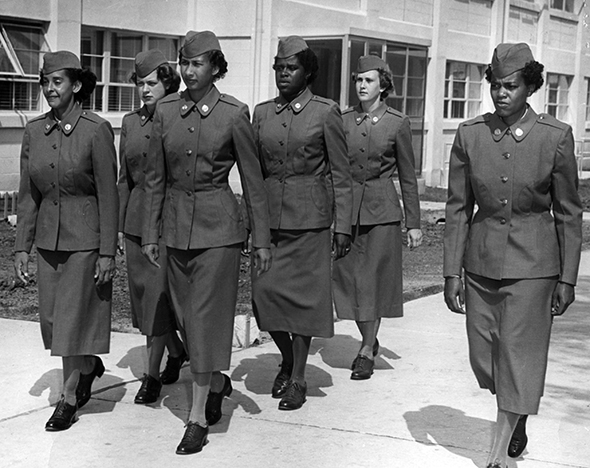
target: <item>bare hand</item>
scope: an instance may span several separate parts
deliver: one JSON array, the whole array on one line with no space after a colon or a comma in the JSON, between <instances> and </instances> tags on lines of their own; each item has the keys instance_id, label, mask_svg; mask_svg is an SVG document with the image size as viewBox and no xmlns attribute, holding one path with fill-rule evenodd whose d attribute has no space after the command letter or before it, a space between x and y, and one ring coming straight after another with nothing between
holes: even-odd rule
<instances>
[{"instance_id":1,"label":"bare hand","mask_svg":"<svg viewBox=\"0 0 590 468\"><path fill-rule=\"evenodd\" d=\"M341 258L345 256L350 252L351 244L351 239L350 235L346 234L339 233L335 233L334 236L332 249L335 253L335 259Z\"/></svg>"},{"instance_id":2,"label":"bare hand","mask_svg":"<svg viewBox=\"0 0 590 468\"><path fill-rule=\"evenodd\" d=\"M125 236L123 232L119 232L118 235L117 248L117 252L122 255L125 253Z\"/></svg>"},{"instance_id":3,"label":"bare hand","mask_svg":"<svg viewBox=\"0 0 590 468\"><path fill-rule=\"evenodd\" d=\"M567 309L575 300L575 291L574 287L570 284L566 283L558 282L556 286L552 295L552 299L551 316L559 316L563 314Z\"/></svg>"},{"instance_id":4,"label":"bare hand","mask_svg":"<svg viewBox=\"0 0 590 468\"><path fill-rule=\"evenodd\" d=\"M19 251L15 253L14 268L16 277L25 284L28 284L29 278L28 270L29 254L23 251Z\"/></svg>"},{"instance_id":5,"label":"bare hand","mask_svg":"<svg viewBox=\"0 0 590 468\"><path fill-rule=\"evenodd\" d=\"M113 279L116 275L116 266L115 262L114 257L110 256L99 256L99 257L95 265L95 272L94 277L96 286L101 286L107 283Z\"/></svg>"},{"instance_id":6,"label":"bare hand","mask_svg":"<svg viewBox=\"0 0 590 468\"><path fill-rule=\"evenodd\" d=\"M146 257L149 262L158 268L161 266L157 263L159 256L159 248L158 244L147 244L142 247L142 254Z\"/></svg>"},{"instance_id":7,"label":"bare hand","mask_svg":"<svg viewBox=\"0 0 590 468\"><path fill-rule=\"evenodd\" d=\"M449 277L445 279L444 294L445 303L450 310L456 313L465 314L464 304L465 298L465 294L461 278L457 277Z\"/></svg>"},{"instance_id":8,"label":"bare hand","mask_svg":"<svg viewBox=\"0 0 590 468\"><path fill-rule=\"evenodd\" d=\"M253 254L252 253L254 265L256 269L257 277L264 273L268 271L271 267L272 263L272 257L270 249L264 248L255 248Z\"/></svg>"},{"instance_id":9,"label":"bare hand","mask_svg":"<svg viewBox=\"0 0 590 468\"><path fill-rule=\"evenodd\" d=\"M408 229L407 234L407 244L411 250L420 246L422 242L423 234L420 228L414 228L412 229Z\"/></svg>"}]
</instances>

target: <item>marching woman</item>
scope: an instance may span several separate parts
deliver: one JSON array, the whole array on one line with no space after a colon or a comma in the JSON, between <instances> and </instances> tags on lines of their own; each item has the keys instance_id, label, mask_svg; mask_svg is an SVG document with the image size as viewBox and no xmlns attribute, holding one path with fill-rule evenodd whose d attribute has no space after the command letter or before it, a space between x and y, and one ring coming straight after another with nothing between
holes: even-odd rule
<instances>
[{"instance_id":1,"label":"marching woman","mask_svg":"<svg viewBox=\"0 0 590 468\"><path fill-rule=\"evenodd\" d=\"M308 87L318 75L318 64L316 56L301 37L291 36L280 40L273 67L279 94L277 98L260 104L255 108L253 123L270 206L271 248L273 259L273 274L252 278L254 312L260 329L270 333L281 354L282 360L281 367L272 387L272 397L279 399L279 410L297 410L306 402L305 366L312 337L333 337L333 316L331 286L331 238L330 227L334 221L334 245L337 257L345 256L350 245L352 199L351 176L341 115L337 104L330 100L315 96Z\"/></svg>"},{"instance_id":2,"label":"marching woman","mask_svg":"<svg viewBox=\"0 0 590 468\"><path fill-rule=\"evenodd\" d=\"M581 250L582 206L577 192L578 178L571 127L546 114L536 114L526 100L543 85L543 65L535 61L527 44L498 44L486 74L495 111L465 122L459 127L451 153L444 247L445 302L451 311L466 314L470 361L479 385L496 395L497 417L494 441L487 461L487 468L504 468L508 457L519 457L528 443L525 427L528 415L537 414L544 387L552 318L563 314L573 301Z\"/></svg>"},{"instance_id":3,"label":"marching woman","mask_svg":"<svg viewBox=\"0 0 590 468\"><path fill-rule=\"evenodd\" d=\"M402 211L394 182L394 174L397 169L403 200L408 246L412 249L421 245L420 209L409 118L386 105L384 101L393 88L391 71L385 61L374 55L360 57L353 79L359 101L358 106L345 110L343 117L352 169L353 187L353 220L351 252L345 257L335 260L333 276L334 298L338 318L355 320L362 336L361 347L352 365L351 380L365 380L371 377L379 347L377 335L382 317L400 317L402 313L402 234L401 229Z\"/></svg>"},{"instance_id":4,"label":"marching woman","mask_svg":"<svg viewBox=\"0 0 590 468\"><path fill-rule=\"evenodd\" d=\"M26 126L22 144L17 233L15 245L15 267L17 278L27 283L29 253L34 243L37 249L38 262L39 315L44 346L55 356L61 356L63 365L63 394L46 426L47 431L67 430L77 419L77 410L89 401L94 378L102 376L105 369L101 359L94 355L109 353L110 340L112 280L115 273L118 201L116 182L116 156L111 125L91 112L82 110L81 104L94 90L97 78L91 71L81 68L78 57L67 50L45 54L39 81L51 111L30 121Z\"/></svg>"},{"instance_id":5,"label":"marching woman","mask_svg":"<svg viewBox=\"0 0 590 468\"><path fill-rule=\"evenodd\" d=\"M141 386L134 400L137 404L154 403L158 398L163 384L171 384L178 380L181 366L188 359L177 333L174 313L170 305L168 291L165 248L160 248L159 262L162 268L155 268L141 253L142 216L145 209L145 170L147 163L148 147L156 103L165 96L177 92L180 84L180 77L161 52L155 49L139 53L135 60L135 70L130 80L136 85L140 98L144 105L139 109L128 114L123 118L120 143L120 173L118 185L120 203L119 218L119 250L126 253L132 320L133 325L146 336L148 359L148 371L144 375ZM160 377L160 367L165 347L169 353L166 367Z\"/></svg>"},{"instance_id":6,"label":"marching woman","mask_svg":"<svg viewBox=\"0 0 590 468\"><path fill-rule=\"evenodd\" d=\"M182 454L199 452L207 442L208 425L216 423L221 417L222 400L232 392L230 378L219 371L229 369L238 283L241 246L247 235L240 208L228 184L230 168L237 162L252 236L254 262L260 274L270 269L270 231L268 225L268 207L247 106L231 96L220 93L214 83L225 76L228 66L215 33L188 31L179 55L181 74L187 90L163 98L156 108L149 148L146 181L146 212L142 234L143 254L158 268L160 232L168 254L168 279L172 304L189 358L192 377L192 404L185 433L175 452Z\"/></svg>"}]
</instances>

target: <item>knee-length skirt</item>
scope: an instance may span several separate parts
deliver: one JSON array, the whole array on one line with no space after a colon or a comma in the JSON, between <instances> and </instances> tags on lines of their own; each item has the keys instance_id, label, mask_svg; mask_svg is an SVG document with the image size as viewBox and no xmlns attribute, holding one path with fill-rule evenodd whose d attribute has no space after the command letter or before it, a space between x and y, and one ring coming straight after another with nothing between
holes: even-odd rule
<instances>
[{"instance_id":1,"label":"knee-length skirt","mask_svg":"<svg viewBox=\"0 0 590 468\"><path fill-rule=\"evenodd\" d=\"M536 414L543 394L552 321L551 310L551 297L557 283L557 277L548 278L496 280L466 273L466 308L470 363L481 388L489 389L496 396L498 408L518 414Z\"/></svg>"},{"instance_id":2,"label":"knee-length skirt","mask_svg":"<svg viewBox=\"0 0 590 468\"><path fill-rule=\"evenodd\" d=\"M332 300L330 278L331 248L331 237L329 228L313 230L271 230L271 241L272 265L270 270L261 276L252 273L252 286L253 308L259 328L265 331L284 331L306 336L332 337L334 332Z\"/></svg>"},{"instance_id":3,"label":"knee-length skirt","mask_svg":"<svg viewBox=\"0 0 590 468\"><path fill-rule=\"evenodd\" d=\"M402 254L402 238L400 222L377 225L353 226L351 250L346 256L334 261L333 268L333 286L336 311L339 318L360 321L373 321L383 317L401 317L403 313Z\"/></svg>"},{"instance_id":4,"label":"knee-length skirt","mask_svg":"<svg viewBox=\"0 0 590 468\"><path fill-rule=\"evenodd\" d=\"M133 326L139 329L145 336L160 336L176 330L176 322L169 298L167 275L167 253L165 245L160 243L159 269L150 263L141 252L141 238L126 234L125 243L132 321Z\"/></svg>"},{"instance_id":5,"label":"knee-length skirt","mask_svg":"<svg viewBox=\"0 0 590 468\"><path fill-rule=\"evenodd\" d=\"M84 251L53 251L38 249L38 281L40 325L45 348L51 350L51 355L64 357L93 354L109 353L110 341L111 315L112 281L97 288L94 280L95 264L99 257L98 250Z\"/></svg>"},{"instance_id":6,"label":"knee-length skirt","mask_svg":"<svg viewBox=\"0 0 590 468\"><path fill-rule=\"evenodd\" d=\"M177 324L190 360L190 368L193 373L211 372L229 369L230 364L238 286L241 244L215 248L191 250L181 250L168 247L168 281L172 306L175 312Z\"/></svg>"}]
</instances>

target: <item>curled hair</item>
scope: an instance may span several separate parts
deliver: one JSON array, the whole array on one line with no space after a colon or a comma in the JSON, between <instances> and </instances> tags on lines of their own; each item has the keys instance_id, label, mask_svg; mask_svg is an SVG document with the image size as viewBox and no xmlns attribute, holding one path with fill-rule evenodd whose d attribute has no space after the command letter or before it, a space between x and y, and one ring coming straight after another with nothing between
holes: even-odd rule
<instances>
[{"instance_id":1,"label":"curled hair","mask_svg":"<svg viewBox=\"0 0 590 468\"><path fill-rule=\"evenodd\" d=\"M379 73L379 86L382 91L380 93L380 100L384 100L388 97L390 93L394 91L394 87L392 73L389 68L379 68L375 70ZM352 75L352 81L356 83L359 73L354 72Z\"/></svg>"},{"instance_id":2,"label":"curled hair","mask_svg":"<svg viewBox=\"0 0 590 468\"><path fill-rule=\"evenodd\" d=\"M540 89L544 82L543 74L544 66L540 63L536 61L528 61L523 69L519 70L526 86L533 86L533 93ZM485 77L488 82L491 82L492 74L491 65L489 65L485 71Z\"/></svg>"},{"instance_id":3,"label":"curled hair","mask_svg":"<svg viewBox=\"0 0 590 468\"><path fill-rule=\"evenodd\" d=\"M228 64L222 51L218 50L213 50L206 52L208 59L212 67L218 67L219 71L214 78L214 82L224 78L228 70ZM179 52L179 62L183 60L182 49Z\"/></svg>"},{"instance_id":4,"label":"curled hair","mask_svg":"<svg viewBox=\"0 0 590 468\"><path fill-rule=\"evenodd\" d=\"M173 93L177 92L180 86L180 82L181 80L180 76L173 66L168 63L164 63L157 68L157 79L163 84L165 91L166 96ZM137 86L137 80L138 78L136 72L133 72L130 77L129 81Z\"/></svg>"},{"instance_id":5,"label":"curled hair","mask_svg":"<svg viewBox=\"0 0 590 468\"><path fill-rule=\"evenodd\" d=\"M307 76L307 85L310 85L314 82L318 75L319 70L319 66L317 57L311 48L307 48L295 54L300 64L304 69Z\"/></svg>"},{"instance_id":6,"label":"curled hair","mask_svg":"<svg viewBox=\"0 0 590 468\"><path fill-rule=\"evenodd\" d=\"M81 82L81 89L74 94L74 99L77 103L81 103L87 99L92 93L96 87L97 79L96 75L90 70L86 68L79 69L67 68L63 71L73 85L76 81ZM39 82L41 86L43 86L44 74L41 69Z\"/></svg>"}]
</instances>

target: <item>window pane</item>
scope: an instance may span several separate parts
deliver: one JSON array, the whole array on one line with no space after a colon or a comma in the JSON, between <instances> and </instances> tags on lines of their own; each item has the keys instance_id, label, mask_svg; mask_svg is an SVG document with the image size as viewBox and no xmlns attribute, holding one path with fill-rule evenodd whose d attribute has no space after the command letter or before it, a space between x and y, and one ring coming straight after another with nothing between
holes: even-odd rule
<instances>
[{"instance_id":1,"label":"window pane","mask_svg":"<svg viewBox=\"0 0 590 468\"><path fill-rule=\"evenodd\" d=\"M394 88L393 94L396 96L403 96L404 88L404 78L402 77L397 76L393 76L393 80Z\"/></svg>"},{"instance_id":2,"label":"window pane","mask_svg":"<svg viewBox=\"0 0 590 468\"><path fill-rule=\"evenodd\" d=\"M557 113L557 106L555 105L548 105L547 108L547 113L554 117L556 117Z\"/></svg>"},{"instance_id":3,"label":"window pane","mask_svg":"<svg viewBox=\"0 0 590 468\"><path fill-rule=\"evenodd\" d=\"M318 75L311 88L314 94L331 99L340 103L341 80L342 58L342 40L307 40L308 45L316 54L318 59L319 67Z\"/></svg>"},{"instance_id":4,"label":"window pane","mask_svg":"<svg viewBox=\"0 0 590 468\"><path fill-rule=\"evenodd\" d=\"M0 81L0 110L24 110L22 111L37 110L39 107L39 101L40 91L38 83L22 81Z\"/></svg>"},{"instance_id":5,"label":"window pane","mask_svg":"<svg viewBox=\"0 0 590 468\"><path fill-rule=\"evenodd\" d=\"M391 94L386 100L386 104L391 107L403 113L405 111L403 107L403 102L404 102L403 98L391 97Z\"/></svg>"},{"instance_id":6,"label":"window pane","mask_svg":"<svg viewBox=\"0 0 590 468\"><path fill-rule=\"evenodd\" d=\"M161 51L169 62L177 62L178 58L177 41L173 39L165 38L150 37L148 41L148 45L149 49L157 49Z\"/></svg>"},{"instance_id":7,"label":"window pane","mask_svg":"<svg viewBox=\"0 0 590 468\"><path fill-rule=\"evenodd\" d=\"M451 118L464 118L465 101L454 101L452 102L451 111Z\"/></svg>"},{"instance_id":8,"label":"window pane","mask_svg":"<svg viewBox=\"0 0 590 468\"><path fill-rule=\"evenodd\" d=\"M405 74L406 66L406 49L397 48L389 46L387 52L386 57L386 61L390 67L394 75L398 75Z\"/></svg>"},{"instance_id":9,"label":"window pane","mask_svg":"<svg viewBox=\"0 0 590 468\"><path fill-rule=\"evenodd\" d=\"M423 107L424 99L414 99L408 98L406 106L406 114L411 117L419 117L423 115Z\"/></svg>"},{"instance_id":10,"label":"window pane","mask_svg":"<svg viewBox=\"0 0 590 468\"><path fill-rule=\"evenodd\" d=\"M108 111L119 112L126 112L134 109L134 97L136 93L134 87L123 87L111 86L109 88Z\"/></svg>"},{"instance_id":11,"label":"window pane","mask_svg":"<svg viewBox=\"0 0 590 468\"><path fill-rule=\"evenodd\" d=\"M142 36L127 36L121 35L117 33L112 33L112 49L111 54L115 57L126 57L134 59L137 54L142 51Z\"/></svg>"},{"instance_id":12,"label":"window pane","mask_svg":"<svg viewBox=\"0 0 590 468\"><path fill-rule=\"evenodd\" d=\"M552 0L552 8L558 9L562 10L563 8L563 0Z\"/></svg>"},{"instance_id":13,"label":"window pane","mask_svg":"<svg viewBox=\"0 0 590 468\"><path fill-rule=\"evenodd\" d=\"M468 70L468 75L470 80L473 81L482 81L483 77L483 67L481 66L470 64Z\"/></svg>"},{"instance_id":14,"label":"window pane","mask_svg":"<svg viewBox=\"0 0 590 468\"><path fill-rule=\"evenodd\" d=\"M100 112L103 110L103 92L104 86L100 85L97 85L94 91L87 100L83 101L82 108Z\"/></svg>"},{"instance_id":15,"label":"window pane","mask_svg":"<svg viewBox=\"0 0 590 468\"><path fill-rule=\"evenodd\" d=\"M130 77L133 72L134 68L134 60L130 59L111 59L110 81L116 83L128 83Z\"/></svg>"},{"instance_id":16,"label":"window pane","mask_svg":"<svg viewBox=\"0 0 590 468\"><path fill-rule=\"evenodd\" d=\"M25 74L32 75L38 75L40 67L40 53L44 44L43 39L43 35L40 29L16 26L12 25L5 25L5 29L9 39Z\"/></svg>"},{"instance_id":17,"label":"window pane","mask_svg":"<svg viewBox=\"0 0 590 468\"><path fill-rule=\"evenodd\" d=\"M424 51L409 50L408 59L408 76L420 77L424 77L426 70L426 55Z\"/></svg>"},{"instance_id":18,"label":"window pane","mask_svg":"<svg viewBox=\"0 0 590 468\"><path fill-rule=\"evenodd\" d=\"M481 84L479 83L470 82L469 87L469 98L472 99L481 99Z\"/></svg>"},{"instance_id":19,"label":"window pane","mask_svg":"<svg viewBox=\"0 0 590 468\"><path fill-rule=\"evenodd\" d=\"M422 97L423 93L424 84L424 80L420 78L408 78L408 82L407 95L409 97Z\"/></svg>"},{"instance_id":20,"label":"window pane","mask_svg":"<svg viewBox=\"0 0 590 468\"><path fill-rule=\"evenodd\" d=\"M481 101L469 101L468 104L468 111L467 118L471 118L475 117L480 114Z\"/></svg>"},{"instance_id":21,"label":"window pane","mask_svg":"<svg viewBox=\"0 0 590 468\"><path fill-rule=\"evenodd\" d=\"M455 81L454 83L453 81L453 93L452 97L455 98L465 98L465 82L459 82Z\"/></svg>"},{"instance_id":22,"label":"window pane","mask_svg":"<svg viewBox=\"0 0 590 468\"><path fill-rule=\"evenodd\" d=\"M4 47L2 43L0 41L0 72L9 73L16 73L16 71L10 60L7 52Z\"/></svg>"},{"instance_id":23,"label":"window pane","mask_svg":"<svg viewBox=\"0 0 590 468\"><path fill-rule=\"evenodd\" d=\"M448 118L448 110L450 102L449 100L445 100L444 103L443 116L444 118Z\"/></svg>"}]
</instances>

